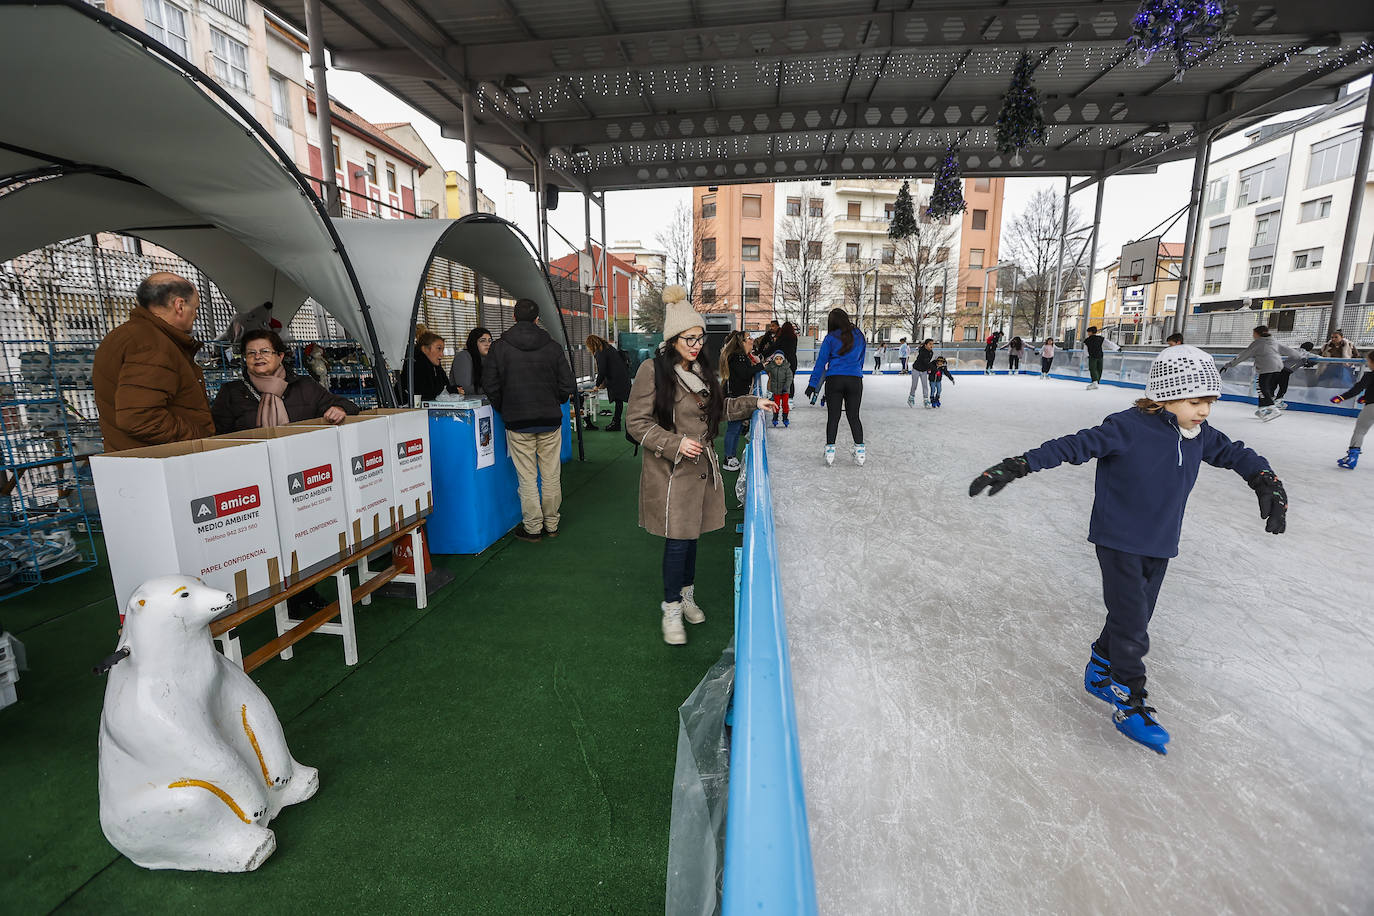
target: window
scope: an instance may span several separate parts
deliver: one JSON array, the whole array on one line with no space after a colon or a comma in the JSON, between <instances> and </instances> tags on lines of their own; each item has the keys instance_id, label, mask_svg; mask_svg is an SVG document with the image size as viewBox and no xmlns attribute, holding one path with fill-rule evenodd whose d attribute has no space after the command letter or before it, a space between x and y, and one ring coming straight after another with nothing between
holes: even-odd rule
<instances>
[{"instance_id":1,"label":"window","mask_svg":"<svg viewBox=\"0 0 1374 916\"><path fill-rule=\"evenodd\" d=\"M1322 266L1324 249L1320 247L1294 252L1293 270L1315 269Z\"/></svg>"},{"instance_id":2,"label":"window","mask_svg":"<svg viewBox=\"0 0 1374 916\"><path fill-rule=\"evenodd\" d=\"M742 216L746 218L761 218L761 196L757 195L744 195L742 198Z\"/></svg>"},{"instance_id":3,"label":"window","mask_svg":"<svg viewBox=\"0 0 1374 916\"><path fill-rule=\"evenodd\" d=\"M377 161L374 153L365 152L367 181L374 186L378 183L378 176Z\"/></svg>"},{"instance_id":4,"label":"window","mask_svg":"<svg viewBox=\"0 0 1374 916\"><path fill-rule=\"evenodd\" d=\"M847 219L857 219L861 218L861 202L847 202Z\"/></svg>"},{"instance_id":5,"label":"window","mask_svg":"<svg viewBox=\"0 0 1374 916\"><path fill-rule=\"evenodd\" d=\"M845 250L845 262L856 262L859 257L859 252L860 246L856 243L846 243Z\"/></svg>"},{"instance_id":6,"label":"window","mask_svg":"<svg viewBox=\"0 0 1374 916\"><path fill-rule=\"evenodd\" d=\"M250 93L248 74L248 54L247 47L218 30L211 27L212 55L216 77L221 83L246 93Z\"/></svg>"},{"instance_id":7,"label":"window","mask_svg":"<svg viewBox=\"0 0 1374 916\"><path fill-rule=\"evenodd\" d=\"M340 142L337 135L332 135L332 143L334 164L335 170L340 170L342 166L340 148Z\"/></svg>"},{"instance_id":8,"label":"window","mask_svg":"<svg viewBox=\"0 0 1374 916\"><path fill-rule=\"evenodd\" d=\"M944 290L943 286L935 286L932 295L932 297L935 302L943 302L944 298Z\"/></svg>"},{"instance_id":9,"label":"window","mask_svg":"<svg viewBox=\"0 0 1374 916\"><path fill-rule=\"evenodd\" d=\"M1252 188L1255 184L1255 179L1251 177L1242 177L1238 185L1237 207L1241 207L1253 202L1256 198L1252 197Z\"/></svg>"},{"instance_id":10,"label":"window","mask_svg":"<svg viewBox=\"0 0 1374 916\"><path fill-rule=\"evenodd\" d=\"M820 260L823 256L822 241L809 241L807 244L807 258L814 260Z\"/></svg>"},{"instance_id":11,"label":"window","mask_svg":"<svg viewBox=\"0 0 1374 916\"><path fill-rule=\"evenodd\" d=\"M963 341L974 341L977 339L978 331L977 327L971 326L965 326L963 330ZM969 303L973 306L976 306L976 303Z\"/></svg>"},{"instance_id":12,"label":"window","mask_svg":"<svg viewBox=\"0 0 1374 916\"><path fill-rule=\"evenodd\" d=\"M785 212L787 216L801 216L801 198L786 198L786 207Z\"/></svg>"},{"instance_id":13,"label":"window","mask_svg":"<svg viewBox=\"0 0 1374 916\"><path fill-rule=\"evenodd\" d=\"M286 79L277 73L269 73L273 119L276 124L287 127L291 127L289 93Z\"/></svg>"},{"instance_id":14,"label":"window","mask_svg":"<svg viewBox=\"0 0 1374 916\"><path fill-rule=\"evenodd\" d=\"M390 162L386 162L386 174L388 190L394 193L397 189L396 169L394 164Z\"/></svg>"},{"instance_id":15,"label":"window","mask_svg":"<svg viewBox=\"0 0 1374 916\"><path fill-rule=\"evenodd\" d=\"M974 178L974 192L985 192L990 191L990 179L985 177Z\"/></svg>"},{"instance_id":16,"label":"window","mask_svg":"<svg viewBox=\"0 0 1374 916\"><path fill-rule=\"evenodd\" d=\"M749 261L760 261L760 240L756 238L746 238L742 239L741 256L742 260Z\"/></svg>"},{"instance_id":17,"label":"window","mask_svg":"<svg viewBox=\"0 0 1374 916\"><path fill-rule=\"evenodd\" d=\"M1215 295L1221 291L1221 265L1218 264L1212 268L1202 268L1202 295Z\"/></svg>"},{"instance_id":18,"label":"window","mask_svg":"<svg viewBox=\"0 0 1374 916\"><path fill-rule=\"evenodd\" d=\"M1250 262L1248 277L1246 291L1267 289L1270 284L1273 262L1272 258L1255 259Z\"/></svg>"},{"instance_id":19,"label":"window","mask_svg":"<svg viewBox=\"0 0 1374 916\"><path fill-rule=\"evenodd\" d=\"M1301 203L1299 222L1305 222L1325 219L1330 216L1332 196L1322 198Z\"/></svg>"},{"instance_id":20,"label":"window","mask_svg":"<svg viewBox=\"0 0 1374 916\"><path fill-rule=\"evenodd\" d=\"M1252 245L1256 247L1268 244L1270 240L1270 229L1273 219L1271 216L1263 216L1256 219L1254 239Z\"/></svg>"},{"instance_id":21,"label":"window","mask_svg":"<svg viewBox=\"0 0 1374 916\"><path fill-rule=\"evenodd\" d=\"M760 286L759 281L746 281L744 285L744 302L751 303L757 304L760 300Z\"/></svg>"},{"instance_id":22,"label":"window","mask_svg":"<svg viewBox=\"0 0 1374 916\"><path fill-rule=\"evenodd\" d=\"M977 306L981 303L982 291L982 287L973 287L971 286L967 288L966 297L973 305Z\"/></svg>"},{"instance_id":23,"label":"window","mask_svg":"<svg viewBox=\"0 0 1374 916\"><path fill-rule=\"evenodd\" d=\"M893 298L893 285L890 283L883 283L879 285L879 304L888 305L892 304Z\"/></svg>"},{"instance_id":24,"label":"window","mask_svg":"<svg viewBox=\"0 0 1374 916\"><path fill-rule=\"evenodd\" d=\"M945 263L948 259L949 249L946 247L941 247L937 249L935 259L937 263Z\"/></svg>"},{"instance_id":25,"label":"window","mask_svg":"<svg viewBox=\"0 0 1374 916\"><path fill-rule=\"evenodd\" d=\"M1238 187L1237 208L1275 197L1278 191L1281 178L1277 173L1275 160L1271 160L1240 172Z\"/></svg>"},{"instance_id":26,"label":"window","mask_svg":"<svg viewBox=\"0 0 1374 916\"><path fill-rule=\"evenodd\" d=\"M896 260L896 255L895 248L891 247L884 247L881 252L881 262L884 264L895 264Z\"/></svg>"},{"instance_id":27,"label":"window","mask_svg":"<svg viewBox=\"0 0 1374 916\"><path fill-rule=\"evenodd\" d=\"M713 237L703 239L702 244L702 260L710 262L716 260L717 253L716 250L716 239Z\"/></svg>"},{"instance_id":28,"label":"window","mask_svg":"<svg viewBox=\"0 0 1374 916\"><path fill-rule=\"evenodd\" d=\"M1203 215L1208 216L1223 212L1225 208L1229 181L1229 177L1222 177L1209 182L1207 186Z\"/></svg>"},{"instance_id":29,"label":"window","mask_svg":"<svg viewBox=\"0 0 1374 916\"><path fill-rule=\"evenodd\" d=\"M797 260L800 256L800 244L799 240L786 240L784 244L785 246L785 258L791 260Z\"/></svg>"},{"instance_id":30,"label":"window","mask_svg":"<svg viewBox=\"0 0 1374 916\"><path fill-rule=\"evenodd\" d=\"M985 251L984 249L970 249L969 256L969 265L970 269L978 268L979 269L983 268Z\"/></svg>"},{"instance_id":31,"label":"window","mask_svg":"<svg viewBox=\"0 0 1374 916\"><path fill-rule=\"evenodd\" d=\"M701 219L713 219L716 215L716 199L714 195L702 197Z\"/></svg>"},{"instance_id":32,"label":"window","mask_svg":"<svg viewBox=\"0 0 1374 916\"><path fill-rule=\"evenodd\" d=\"M186 14L182 9L164 0L144 0L145 22L148 34L183 57L190 58Z\"/></svg>"},{"instance_id":33,"label":"window","mask_svg":"<svg viewBox=\"0 0 1374 916\"><path fill-rule=\"evenodd\" d=\"M1208 247L1208 255L1222 254L1226 251L1229 235L1229 222L1218 226L1212 227L1209 234Z\"/></svg>"},{"instance_id":34,"label":"window","mask_svg":"<svg viewBox=\"0 0 1374 916\"><path fill-rule=\"evenodd\" d=\"M972 211L972 221L971 228L974 230L986 230L987 226L987 220L988 210L976 209Z\"/></svg>"},{"instance_id":35,"label":"window","mask_svg":"<svg viewBox=\"0 0 1374 916\"><path fill-rule=\"evenodd\" d=\"M807 199L809 216L814 217L823 217L823 199Z\"/></svg>"},{"instance_id":36,"label":"window","mask_svg":"<svg viewBox=\"0 0 1374 916\"><path fill-rule=\"evenodd\" d=\"M703 282L702 287L701 299L704 304L713 304L716 300L716 284L713 280L709 282Z\"/></svg>"},{"instance_id":37,"label":"window","mask_svg":"<svg viewBox=\"0 0 1374 916\"><path fill-rule=\"evenodd\" d=\"M884 217L889 223L892 219L895 211L895 203L884 203Z\"/></svg>"},{"instance_id":38,"label":"window","mask_svg":"<svg viewBox=\"0 0 1374 916\"><path fill-rule=\"evenodd\" d=\"M1355 160L1359 135L1358 131L1327 140L1312 145L1306 187L1310 187L1349 177L1354 174Z\"/></svg>"}]
</instances>

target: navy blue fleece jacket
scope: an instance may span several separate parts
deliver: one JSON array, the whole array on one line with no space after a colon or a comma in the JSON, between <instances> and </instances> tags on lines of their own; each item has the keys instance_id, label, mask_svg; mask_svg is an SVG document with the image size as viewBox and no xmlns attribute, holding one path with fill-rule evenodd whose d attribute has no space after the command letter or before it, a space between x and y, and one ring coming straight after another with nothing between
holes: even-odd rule
<instances>
[{"instance_id":1,"label":"navy blue fleece jacket","mask_svg":"<svg viewBox=\"0 0 1374 916\"><path fill-rule=\"evenodd\" d=\"M1176 557L1187 499L1197 479L1201 462L1233 470L1246 480L1271 467L1266 460L1241 442L1234 442L1204 421L1199 435L1189 440L1181 434L1175 417L1166 410L1151 414L1134 407L1105 417L1102 424L1071 435L1053 439L1024 454L1031 471L1049 469L1066 462L1077 465L1097 458L1095 496L1088 536L1090 542L1124 552L1159 558Z\"/></svg>"}]
</instances>

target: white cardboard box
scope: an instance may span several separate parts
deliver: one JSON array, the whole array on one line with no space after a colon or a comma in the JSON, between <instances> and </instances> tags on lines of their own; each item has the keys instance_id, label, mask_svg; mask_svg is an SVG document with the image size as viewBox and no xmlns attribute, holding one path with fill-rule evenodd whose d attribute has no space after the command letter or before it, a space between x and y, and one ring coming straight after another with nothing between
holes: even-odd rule
<instances>
[{"instance_id":1,"label":"white cardboard box","mask_svg":"<svg viewBox=\"0 0 1374 916\"><path fill-rule=\"evenodd\" d=\"M352 416L336 426L316 420L291 423L288 428L326 429L334 431L340 455L349 547L353 547L388 530L396 522L391 473L395 462L391 444L390 426L384 417Z\"/></svg>"},{"instance_id":2,"label":"white cardboard box","mask_svg":"<svg viewBox=\"0 0 1374 916\"><path fill-rule=\"evenodd\" d=\"M216 437L223 440L262 441L267 446L281 551L281 568L284 574L296 574L317 564L336 560L348 546L348 511L344 493L343 472L338 435L329 429L282 426L248 430Z\"/></svg>"},{"instance_id":3,"label":"white cardboard box","mask_svg":"<svg viewBox=\"0 0 1374 916\"><path fill-rule=\"evenodd\" d=\"M393 503L397 508L397 519L403 523L413 520L420 512L432 509L433 503L428 411L423 409L399 409L375 408L363 411L361 415L385 417L390 425L392 452L396 459L392 474L393 488Z\"/></svg>"},{"instance_id":4,"label":"white cardboard box","mask_svg":"<svg viewBox=\"0 0 1374 916\"><path fill-rule=\"evenodd\" d=\"M264 442L221 441L206 439L92 456L91 463L117 601L122 613L132 592L147 579L165 575L192 575L243 600L280 581L279 544L267 446Z\"/></svg>"}]
</instances>

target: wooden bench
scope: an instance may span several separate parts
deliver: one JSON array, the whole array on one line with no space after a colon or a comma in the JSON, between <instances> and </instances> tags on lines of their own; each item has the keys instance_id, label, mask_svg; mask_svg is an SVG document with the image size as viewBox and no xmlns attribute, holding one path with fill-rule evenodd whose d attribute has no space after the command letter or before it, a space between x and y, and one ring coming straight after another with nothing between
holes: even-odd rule
<instances>
[{"instance_id":1,"label":"wooden bench","mask_svg":"<svg viewBox=\"0 0 1374 916\"><path fill-rule=\"evenodd\" d=\"M323 567L302 575L291 577L249 603L239 602L211 622L211 635L219 640L226 657L241 664L249 673L276 654L286 660L293 656L292 646L313 632L342 636L345 664L354 665L358 661L354 611L355 604L370 604L372 593L391 581L415 584L417 610L427 607L422 530L428 511L415 518L379 533ZM332 576L336 581L339 599L300 621L291 620L287 610L287 600ZM277 637L245 656L233 629L269 610L275 610ZM389 547L393 547L405 536L411 539L413 573L405 572L394 562L383 570L372 570L367 557ZM352 586L348 573L349 568L357 565L360 584Z\"/></svg>"}]
</instances>

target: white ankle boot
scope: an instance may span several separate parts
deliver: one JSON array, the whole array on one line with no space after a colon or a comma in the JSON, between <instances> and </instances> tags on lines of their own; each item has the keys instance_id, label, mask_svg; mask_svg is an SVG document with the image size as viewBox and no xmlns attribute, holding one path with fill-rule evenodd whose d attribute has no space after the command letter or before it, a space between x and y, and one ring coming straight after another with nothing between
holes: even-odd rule
<instances>
[{"instance_id":1,"label":"white ankle boot","mask_svg":"<svg viewBox=\"0 0 1374 916\"><path fill-rule=\"evenodd\" d=\"M703 611L694 599L694 584L682 587L681 594L682 616L688 623L697 624L705 622L705 616Z\"/></svg>"},{"instance_id":2,"label":"white ankle boot","mask_svg":"<svg viewBox=\"0 0 1374 916\"><path fill-rule=\"evenodd\" d=\"M687 639L683 624L683 602L661 602L662 618L662 632L665 643L672 645L686 645Z\"/></svg>"}]
</instances>

